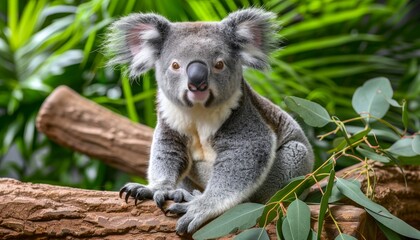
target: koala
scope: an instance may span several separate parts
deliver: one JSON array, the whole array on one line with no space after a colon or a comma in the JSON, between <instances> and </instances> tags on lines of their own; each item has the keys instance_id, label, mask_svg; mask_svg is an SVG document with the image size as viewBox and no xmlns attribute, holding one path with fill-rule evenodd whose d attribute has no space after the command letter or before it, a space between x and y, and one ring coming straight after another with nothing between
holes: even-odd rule
<instances>
[{"instance_id":1,"label":"koala","mask_svg":"<svg viewBox=\"0 0 420 240\"><path fill-rule=\"evenodd\" d=\"M195 232L200 226L236 205L246 201L265 203L273 194L284 186L291 178L307 174L312 170L314 157L311 146L297 122L283 110L255 92L243 78L243 68L247 67L262 70L269 67L268 54L275 48L277 27L274 21L275 14L257 8L251 8L233 12L220 22L181 22L173 23L158 14L136 13L119 19L110 26L105 45L110 58L109 64L128 64L127 74L134 78L154 68L158 88L157 97L157 108L158 120L154 133L148 170L148 185L128 183L121 188L120 197L124 195L126 202L131 197L135 199L135 205L138 200L151 199L162 209L167 199L175 202L163 211L181 215L177 223L176 229L179 234Z\"/></svg>"}]
</instances>

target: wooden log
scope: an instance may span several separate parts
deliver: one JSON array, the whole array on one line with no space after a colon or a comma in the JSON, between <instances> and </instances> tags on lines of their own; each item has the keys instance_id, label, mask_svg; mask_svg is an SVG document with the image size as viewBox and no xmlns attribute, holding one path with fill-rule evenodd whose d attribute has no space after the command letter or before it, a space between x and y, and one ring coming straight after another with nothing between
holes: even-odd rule
<instances>
[{"instance_id":1,"label":"wooden log","mask_svg":"<svg viewBox=\"0 0 420 240\"><path fill-rule=\"evenodd\" d=\"M127 119L91 101L84 98L66 86L60 86L45 100L38 114L36 124L37 128L55 142L87 155L100 159L109 165L128 173L135 174L139 176L146 176L148 163L148 159L153 132L151 128L143 125L134 123Z\"/></svg>"},{"instance_id":2,"label":"wooden log","mask_svg":"<svg viewBox=\"0 0 420 240\"><path fill-rule=\"evenodd\" d=\"M119 239L181 239L175 232L176 217L165 216L161 210L157 208L153 201L145 201L135 206L131 199L127 205L119 196L117 192L86 190L42 184L25 183L12 179L2 178L0 182L0 239L106 239L110 240ZM363 209L348 205L346 206L335 206L331 208L333 215L338 222L343 232L355 236L359 236L364 233L362 223L367 222L367 216ZM328 218L325 225L324 239L330 239L338 233L335 226ZM276 236L274 224L269 224L268 229L272 240ZM312 216L316 217L319 210L317 204L311 207ZM316 218L313 218L312 225L316 226ZM183 236L182 239L190 239L192 236ZM221 239L231 239L232 235Z\"/></svg>"}]
</instances>

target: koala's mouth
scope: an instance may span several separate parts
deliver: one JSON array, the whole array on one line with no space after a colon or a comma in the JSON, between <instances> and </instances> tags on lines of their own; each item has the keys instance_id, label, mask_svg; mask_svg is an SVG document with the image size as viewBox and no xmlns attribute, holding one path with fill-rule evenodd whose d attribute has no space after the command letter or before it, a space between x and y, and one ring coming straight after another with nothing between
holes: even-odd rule
<instances>
[{"instance_id":1,"label":"koala's mouth","mask_svg":"<svg viewBox=\"0 0 420 240\"><path fill-rule=\"evenodd\" d=\"M192 107L196 104L202 104L206 107L208 107L211 103L213 101L214 97L211 90L209 89L208 89L204 91L193 91L185 90L184 95L183 97L186 104L190 107Z\"/></svg>"}]
</instances>

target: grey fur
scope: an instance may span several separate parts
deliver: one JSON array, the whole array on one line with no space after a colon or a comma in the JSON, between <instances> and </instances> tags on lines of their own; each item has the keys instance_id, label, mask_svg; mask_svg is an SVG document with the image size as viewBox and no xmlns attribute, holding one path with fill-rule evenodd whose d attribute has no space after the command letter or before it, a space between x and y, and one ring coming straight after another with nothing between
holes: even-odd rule
<instances>
[{"instance_id":1,"label":"grey fur","mask_svg":"<svg viewBox=\"0 0 420 240\"><path fill-rule=\"evenodd\" d=\"M136 201L152 197L161 209L164 201L170 199L176 201L166 211L185 215L178 220L177 229L179 233L194 232L205 222L219 215L235 205L245 201L264 203L291 178L309 173L313 166L313 157L312 149L300 126L285 112L258 94L243 80L242 67L247 66L260 69L268 67L268 54L272 50L277 28L273 21L275 14L252 8L234 12L219 23L171 23L163 17L152 14L134 14L121 19L112 25L108 39L108 51L112 56L110 64L129 63L131 76L137 76L154 66L159 90L158 105L158 123L154 134L148 174L149 186L128 182L121 190L121 194L126 193L126 202L129 197L134 197ZM208 67L208 90L188 91L187 65L193 61L200 61ZM223 62L221 69L215 67L217 62Z\"/></svg>"}]
</instances>

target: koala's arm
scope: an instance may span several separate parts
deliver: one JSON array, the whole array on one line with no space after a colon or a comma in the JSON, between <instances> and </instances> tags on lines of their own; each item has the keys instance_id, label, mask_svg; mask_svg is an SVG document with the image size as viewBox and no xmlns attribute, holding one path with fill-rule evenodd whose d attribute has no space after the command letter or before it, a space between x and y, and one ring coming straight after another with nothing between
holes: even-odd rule
<instances>
[{"instance_id":1,"label":"koala's arm","mask_svg":"<svg viewBox=\"0 0 420 240\"><path fill-rule=\"evenodd\" d=\"M159 188L170 190L175 189L179 179L187 170L189 166L189 160L187 152L187 145L188 141L186 137L173 130L163 121L159 121L154 134L148 171L148 176L149 186Z\"/></svg>"},{"instance_id":2,"label":"koala's arm","mask_svg":"<svg viewBox=\"0 0 420 240\"><path fill-rule=\"evenodd\" d=\"M127 183L121 190L119 194L126 193L126 202L130 196L136 199L134 201L145 199L154 199L158 206L162 208L164 201L169 198L168 196L170 192L174 190L178 182L182 176L189 168L189 161L187 151L187 141L186 137L171 129L165 122L159 121L155 130L151 149L151 153L148 171L148 180L149 184L147 186L136 183Z\"/></svg>"}]
</instances>

